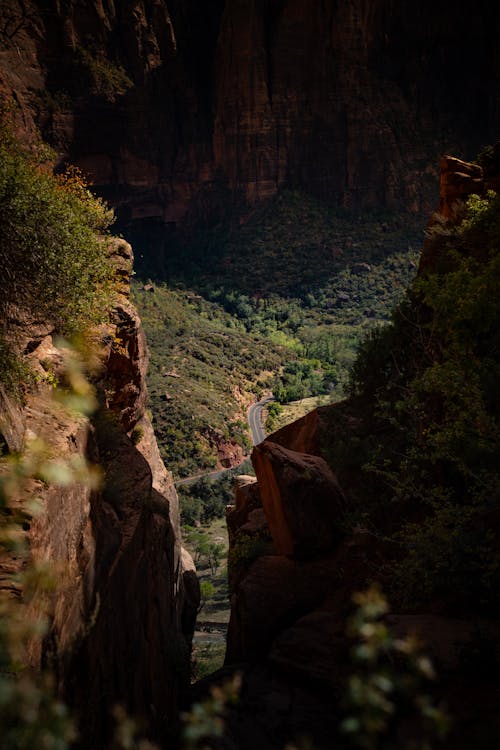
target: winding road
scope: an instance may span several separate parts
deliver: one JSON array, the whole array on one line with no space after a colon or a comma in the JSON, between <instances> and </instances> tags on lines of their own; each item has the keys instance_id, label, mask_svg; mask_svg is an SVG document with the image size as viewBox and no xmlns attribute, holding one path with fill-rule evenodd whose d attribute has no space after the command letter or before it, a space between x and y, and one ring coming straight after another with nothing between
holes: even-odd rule
<instances>
[{"instance_id":1,"label":"winding road","mask_svg":"<svg viewBox=\"0 0 500 750\"><path fill-rule=\"evenodd\" d=\"M262 412L266 405L274 400L273 394L271 394L255 404L251 405L247 412L247 417L251 433L253 446L257 445L265 439L265 434L262 422ZM233 466L227 469L217 470L209 473L204 472L177 480L174 483L175 486L186 485L193 483L202 477L206 477L212 479L216 479L222 476L227 472L238 467ZM245 456L244 461L248 459L248 456Z\"/></svg>"},{"instance_id":2,"label":"winding road","mask_svg":"<svg viewBox=\"0 0 500 750\"><path fill-rule=\"evenodd\" d=\"M273 394L271 394L255 404L250 406L247 413L247 417L251 432L253 445L257 445L265 439L265 434L262 422L262 412L266 405L274 400Z\"/></svg>"}]
</instances>

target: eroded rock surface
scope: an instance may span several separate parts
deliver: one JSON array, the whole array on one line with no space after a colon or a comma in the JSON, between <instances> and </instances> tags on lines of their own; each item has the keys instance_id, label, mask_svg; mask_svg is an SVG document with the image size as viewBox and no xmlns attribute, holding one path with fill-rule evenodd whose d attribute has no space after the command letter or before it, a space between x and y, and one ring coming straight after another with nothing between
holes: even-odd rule
<instances>
[{"instance_id":1,"label":"eroded rock surface","mask_svg":"<svg viewBox=\"0 0 500 750\"><path fill-rule=\"evenodd\" d=\"M30 651L32 664L37 667L51 657L62 694L80 717L82 738L89 747L104 744L112 729L112 707L122 705L130 715L142 720L150 733L160 738L177 716L179 692L185 688L189 677L189 651L199 597L193 562L181 545L178 502L172 478L162 462L145 405L147 397L145 379L148 355L145 337L137 313L127 298L132 261L131 249L123 240L113 240L111 245L120 278L121 293L117 298L112 323L102 328L98 371L94 378L100 406L90 419L72 412L55 402L44 376L64 373L64 357L47 330L43 336L35 324L31 341L28 322L24 321L21 338L39 382L25 394L24 403L2 393L2 432L11 451L18 450L35 437L44 442L50 454L68 466L85 459L99 466L103 478L96 489L77 479L62 486L31 480L25 492L39 499L41 511L33 517L27 535L33 558L49 563L57 578L55 593L34 599L30 606L35 613L48 607L50 630L43 642L34 638Z\"/></svg>"}]
</instances>

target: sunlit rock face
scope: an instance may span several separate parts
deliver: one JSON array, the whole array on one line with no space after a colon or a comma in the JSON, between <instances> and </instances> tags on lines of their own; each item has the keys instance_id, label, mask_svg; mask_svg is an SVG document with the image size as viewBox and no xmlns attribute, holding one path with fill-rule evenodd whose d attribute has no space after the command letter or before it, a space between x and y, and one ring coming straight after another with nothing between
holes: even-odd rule
<instances>
[{"instance_id":1,"label":"sunlit rock face","mask_svg":"<svg viewBox=\"0 0 500 750\"><path fill-rule=\"evenodd\" d=\"M314 3L298 0L172 0L95 3L33 3L34 10L11 38L5 32L0 40L0 91L20 103L18 118L25 130L37 125L62 156L78 162L119 209L123 220L156 219L172 225L217 221L231 210L243 211L274 195L283 186L305 190L335 204L350 207L379 207L427 210L435 204L439 155L448 151L471 158L483 144L496 139L500 116L494 92L498 75L495 32L500 10L493 2L479 12L464 2L451 13L447 4L362 0Z\"/></svg>"},{"instance_id":2,"label":"sunlit rock face","mask_svg":"<svg viewBox=\"0 0 500 750\"><path fill-rule=\"evenodd\" d=\"M446 263L446 247L442 240L442 231L447 225L451 226L462 217L465 203L472 194L483 196L490 190L498 192L500 185L499 171L498 167L500 156L500 140L491 147L490 158L490 165L486 164L484 169L476 163L470 163L449 155L444 155L440 161L440 192L439 209L432 214L428 224L426 236L419 266L419 273L435 268L441 263Z\"/></svg>"}]
</instances>

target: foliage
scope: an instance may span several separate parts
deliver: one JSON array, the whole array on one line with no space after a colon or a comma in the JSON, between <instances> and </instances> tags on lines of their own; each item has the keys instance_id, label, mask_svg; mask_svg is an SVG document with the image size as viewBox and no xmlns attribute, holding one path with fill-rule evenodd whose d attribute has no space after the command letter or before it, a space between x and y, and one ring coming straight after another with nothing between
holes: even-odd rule
<instances>
[{"instance_id":1,"label":"foliage","mask_svg":"<svg viewBox=\"0 0 500 750\"><path fill-rule=\"evenodd\" d=\"M183 749L188 750L198 750L212 746L213 741L224 736L225 718L230 707L238 702L241 685L241 677L236 675L221 686L215 686L211 688L209 698L200 703L196 703L189 712L183 713Z\"/></svg>"},{"instance_id":2,"label":"foliage","mask_svg":"<svg viewBox=\"0 0 500 750\"><path fill-rule=\"evenodd\" d=\"M220 477L214 478L204 477L188 484L180 484L177 489L179 494L182 523L192 526L199 522L206 525L216 518L225 518L226 506L233 501L233 490L234 476L237 471L241 473L239 467L237 470L227 471Z\"/></svg>"},{"instance_id":3,"label":"foliage","mask_svg":"<svg viewBox=\"0 0 500 750\"><path fill-rule=\"evenodd\" d=\"M79 84L84 91L103 98L108 101L113 102L134 85L123 68L108 58L100 51L81 47L77 49L76 58Z\"/></svg>"},{"instance_id":4,"label":"foliage","mask_svg":"<svg viewBox=\"0 0 500 750\"><path fill-rule=\"evenodd\" d=\"M348 634L357 641L352 650L352 662L358 669L349 679L346 706L348 715L342 723L342 729L354 746L368 750L378 750L384 748L396 748L429 749L431 738L441 738L446 734L448 722L445 712L436 705L427 691L435 677L432 664L415 638L409 636L401 640L394 636L384 619L388 612L388 604L378 588L374 586L365 592L358 593L353 598L358 607L349 623ZM401 722L411 722L410 739L405 742L399 735Z\"/></svg>"},{"instance_id":5,"label":"foliage","mask_svg":"<svg viewBox=\"0 0 500 750\"><path fill-rule=\"evenodd\" d=\"M197 642L194 652L195 654L194 675L197 680L200 680L211 675L216 671L221 668L224 662L226 647L225 640L221 643L205 642Z\"/></svg>"},{"instance_id":6,"label":"foliage","mask_svg":"<svg viewBox=\"0 0 500 750\"><path fill-rule=\"evenodd\" d=\"M4 339L0 335L0 381L7 391L19 396L21 382L29 380L30 376L29 369L23 360Z\"/></svg>"},{"instance_id":7,"label":"foliage","mask_svg":"<svg viewBox=\"0 0 500 750\"><path fill-rule=\"evenodd\" d=\"M6 750L30 750L34 747L63 750L71 746L76 737L74 724L65 705L57 699L53 676L48 670L36 675L27 667L27 656L31 640L42 638L49 627L43 612L37 616L27 607L36 595L40 611L43 594L52 590L55 584L53 569L30 558L23 528L39 510L37 499L32 495L33 477L60 487L80 481L96 488L98 477L84 460L70 462L53 455L50 447L35 439L26 448L23 454L10 456L0 460L0 554L2 558L13 555L20 566L10 571L0 590L0 735L2 747ZM83 406L86 412L92 410L95 404L90 387L82 374L81 365L76 353L66 350L66 388L58 393L58 400L66 409L73 410L76 404Z\"/></svg>"},{"instance_id":8,"label":"foliage","mask_svg":"<svg viewBox=\"0 0 500 750\"><path fill-rule=\"evenodd\" d=\"M266 420L266 429L269 434L274 430L277 418L281 415L283 411L283 407L277 401L271 403L268 407L268 414Z\"/></svg>"},{"instance_id":9,"label":"foliage","mask_svg":"<svg viewBox=\"0 0 500 750\"><path fill-rule=\"evenodd\" d=\"M200 613L206 603L208 599L212 598L216 590L214 585L209 581L205 580L200 582L200 603L198 609L198 614Z\"/></svg>"},{"instance_id":10,"label":"foliage","mask_svg":"<svg viewBox=\"0 0 500 750\"><path fill-rule=\"evenodd\" d=\"M204 562L210 569L211 575L215 576L217 573L226 550L224 545L216 541L212 541L208 534L200 529L184 527L184 532L189 543L192 547L194 551L194 562L201 566Z\"/></svg>"},{"instance_id":11,"label":"foliage","mask_svg":"<svg viewBox=\"0 0 500 750\"><path fill-rule=\"evenodd\" d=\"M0 125L0 267L3 280L0 310L2 318L11 313L22 298L24 314L39 315L53 322L58 333L67 334L77 331L103 318L105 312L111 273L106 256L106 246L97 233L105 231L112 219L112 215L103 202L91 194L81 174L76 170L72 169L57 177L21 147L10 132L4 118Z\"/></svg>"},{"instance_id":12,"label":"foliage","mask_svg":"<svg viewBox=\"0 0 500 750\"><path fill-rule=\"evenodd\" d=\"M486 176L498 174L500 163L500 150L498 145L487 145L478 153L477 162L483 169L483 171Z\"/></svg>"},{"instance_id":13,"label":"foliage","mask_svg":"<svg viewBox=\"0 0 500 750\"><path fill-rule=\"evenodd\" d=\"M131 435L131 439L134 445L138 445L141 441L144 435L144 430L142 426L140 425L136 425L132 430Z\"/></svg>"},{"instance_id":14,"label":"foliage","mask_svg":"<svg viewBox=\"0 0 500 750\"><path fill-rule=\"evenodd\" d=\"M241 445L245 451L250 451L244 394L250 402L251 392L258 389L257 382L269 382L268 373L279 369L286 357L286 352L280 348L272 349L262 337L253 337L245 331L244 326L222 310L217 304L208 302L193 293L173 290L164 284L141 286L134 283L133 294L145 328L151 353L151 362L148 378L154 426L162 457L173 474L183 477L216 468L216 458L220 445Z\"/></svg>"},{"instance_id":15,"label":"foliage","mask_svg":"<svg viewBox=\"0 0 500 750\"><path fill-rule=\"evenodd\" d=\"M178 493L180 501L181 522L183 526L193 527L200 523L201 515L203 507L202 501L199 497L188 494L184 494L183 486L182 485L178 487Z\"/></svg>"},{"instance_id":16,"label":"foliage","mask_svg":"<svg viewBox=\"0 0 500 750\"><path fill-rule=\"evenodd\" d=\"M390 437L370 466L392 490L392 504L405 506L407 521L395 534L403 553L396 571L401 596L408 602L438 594L454 601L457 606L467 607L471 601L482 607L494 606L500 573L500 560L497 548L498 529L488 519L496 518L500 495L498 460L500 448L498 384L500 370L500 198L492 193L485 197L471 196L463 222L442 234L439 266L418 279L406 300L395 314L393 326L374 334L362 348L352 376L352 392L375 401L377 418L388 426Z\"/></svg>"},{"instance_id":17,"label":"foliage","mask_svg":"<svg viewBox=\"0 0 500 750\"><path fill-rule=\"evenodd\" d=\"M229 438L246 447L246 420L241 401L234 396L241 391L259 394L272 390L281 403L321 394L333 400L341 398L358 341L369 329L389 321L391 309L400 299L415 270L422 220L398 215L337 211L306 195L287 191L254 212L245 225L202 232L189 246L155 235L153 241L138 230L129 234L136 251L138 273L148 280L142 289L137 283L133 292L145 326L152 353L150 379L153 412L163 458L178 476L187 476L209 467L220 441ZM146 266L148 255L154 259L156 276L169 279L168 288L145 277L154 269ZM165 245L164 266L158 270L158 244Z\"/></svg>"}]
</instances>

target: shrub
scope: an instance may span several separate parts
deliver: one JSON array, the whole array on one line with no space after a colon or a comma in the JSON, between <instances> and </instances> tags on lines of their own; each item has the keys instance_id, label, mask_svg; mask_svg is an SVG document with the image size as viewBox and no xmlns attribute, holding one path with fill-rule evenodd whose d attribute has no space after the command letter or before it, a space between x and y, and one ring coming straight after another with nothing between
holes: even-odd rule
<instances>
[{"instance_id":1,"label":"shrub","mask_svg":"<svg viewBox=\"0 0 500 750\"><path fill-rule=\"evenodd\" d=\"M0 336L0 380L8 392L18 395L19 385L22 381L26 381L29 376L29 372L27 367L21 358L13 351L11 346Z\"/></svg>"},{"instance_id":2,"label":"shrub","mask_svg":"<svg viewBox=\"0 0 500 750\"><path fill-rule=\"evenodd\" d=\"M7 317L22 299L23 310L52 321L58 333L66 335L74 333L103 317L108 302L107 295L110 286L111 270L107 261L105 244L98 235L106 230L112 220L112 213L101 200L93 196L81 174L73 168L57 178L32 155L25 151L12 135L4 117L0 123L0 270L3 282L0 298L0 315Z\"/></svg>"},{"instance_id":3,"label":"shrub","mask_svg":"<svg viewBox=\"0 0 500 750\"><path fill-rule=\"evenodd\" d=\"M142 426L138 425L136 425L133 429L131 433L131 439L134 445L138 445L142 439L144 435L144 430Z\"/></svg>"},{"instance_id":4,"label":"shrub","mask_svg":"<svg viewBox=\"0 0 500 750\"><path fill-rule=\"evenodd\" d=\"M494 606L500 571L495 515L498 511L500 483L498 460L500 449L498 382L500 375L500 198L493 193L485 197L471 196L461 223L442 234L438 268L420 277L396 314L392 326L375 333L362 348L352 379L352 390L376 404L374 416L385 424L386 437L371 467L391 489L392 499L411 519L394 533L404 553L395 571L400 593L407 602L442 594L459 606Z\"/></svg>"},{"instance_id":5,"label":"shrub","mask_svg":"<svg viewBox=\"0 0 500 750\"><path fill-rule=\"evenodd\" d=\"M122 96L133 84L122 66L118 65L110 60L101 53L82 48L77 49L77 65L83 78L82 85L85 86L85 90L96 96L101 97L109 101L114 102L117 96Z\"/></svg>"},{"instance_id":6,"label":"shrub","mask_svg":"<svg viewBox=\"0 0 500 750\"><path fill-rule=\"evenodd\" d=\"M342 723L341 729L351 745L366 750L376 750L383 747L430 748L432 739L444 739L448 730L449 720L442 708L435 703L429 690L435 677L433 665L414 636L396 638L385 621L389 608L384 596L375 585L366 591L355 594L353 600L358 606L348 625L348 634L356 640L350 655L357 670L349 679L344 701L349 714ZM401 726L411 720L412 744L401 741Z\"/></svg>"}]
</instances>

